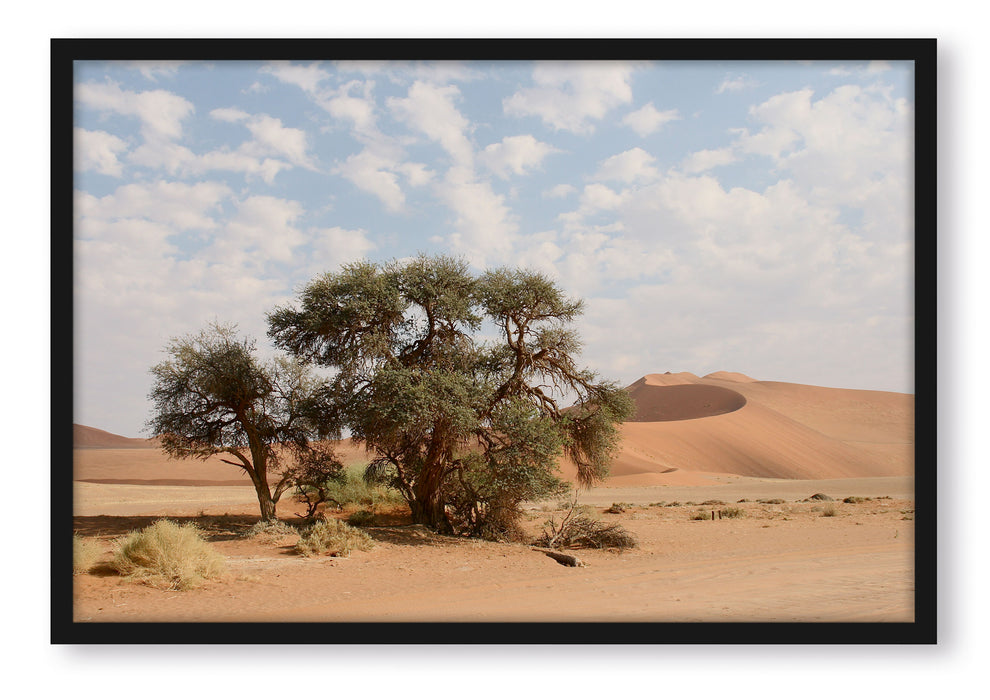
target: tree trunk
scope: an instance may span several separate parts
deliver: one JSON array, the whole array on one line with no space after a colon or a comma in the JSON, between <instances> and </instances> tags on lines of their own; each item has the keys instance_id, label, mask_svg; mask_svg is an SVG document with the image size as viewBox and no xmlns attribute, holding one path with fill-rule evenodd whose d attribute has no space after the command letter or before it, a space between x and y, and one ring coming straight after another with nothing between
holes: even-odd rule
<instances>
[{"instance_id":1,"label":"tree trunk","mask_svg":"<svg viewBox=\"0 0 990 700\"><path fill-rule=\"evenodd\" d=\"M276 504L268 493L266 488L256 487L261 513L262 520L267 521L273 521L277 519L276 510Z\"/></svg>"}]
</instances>

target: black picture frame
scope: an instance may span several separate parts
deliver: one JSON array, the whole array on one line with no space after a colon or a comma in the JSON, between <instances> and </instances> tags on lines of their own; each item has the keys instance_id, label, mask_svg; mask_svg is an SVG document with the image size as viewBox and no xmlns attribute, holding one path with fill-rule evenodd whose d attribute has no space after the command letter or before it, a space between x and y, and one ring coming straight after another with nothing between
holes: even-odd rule
<instances>
[{"instance_id":1,"label":"black picture frame","mask_svg":"<svg viewBox=\"0 0 990 700\"><path fill-rule=\"evenodd\" d=\"M89 60L599 60L807 60L893 60L914 62L915 141L914 206L915 236L915 486L916 492L915 621L911 623L635 623L333 623L335 639L351 644L377 644L412 639L421 644L851 644L937 644L936 549L937 458L936 445L936 372L918 372L916 368L936 366L936 81L937 41L930 39L354 39L92 39L57 38L51 39L51 358L51 535L51 643L56 644L205 644L247 644L260 639L327 644L326 623L81 623L72 621L72 482L64 477L73 460L73 404L64 400L64 387L73 385L73 210L73 62Z\"/></svg>"}]
</instances>

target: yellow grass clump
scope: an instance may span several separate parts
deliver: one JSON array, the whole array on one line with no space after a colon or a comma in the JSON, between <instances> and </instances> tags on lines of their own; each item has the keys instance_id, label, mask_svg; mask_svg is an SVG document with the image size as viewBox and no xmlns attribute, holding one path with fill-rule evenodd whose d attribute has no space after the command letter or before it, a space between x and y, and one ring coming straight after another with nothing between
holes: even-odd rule
<instances>
[{"instance_id":1,"label":"yellow grass clump","mask_svg":"<svg viewBox=\"0 0 990 700\"><path fill-rule=\"evenodd\" d=\"M110 566L119 573L152 586L169 590L186 590L200 585L205 579L219 578L226 570L224 559L203 537L199 529L191 523L182 525L163 518L140 531L133 532L118 541L115 555Z\"/></svg>"},{"instance_id":2,"label":"yellow grass clump","mask_svg":"<svg viewBox=\"0 0 990 700\"><path fill-rule=\"evenodd\" d=\"M316 556L321 555L345 557L355 550L369 550L373 545L373 541L366 533L340 520L330 517L323 517L315 522L310 528L305 531L295 546L295 551L304 556Z\"/></svg>"},{"instance_id":3,"label":"yellow grass clump","mask_svg":"<svg viewBox=\"0 0 990 700\"><path fill-rule=\"evenodd\" d=\"M73 534L73 573L76 574L86 573L95 566L101 555L103 550L99 543L92 539L83 537L77 534Z\"/></svg>"}]
</instances>

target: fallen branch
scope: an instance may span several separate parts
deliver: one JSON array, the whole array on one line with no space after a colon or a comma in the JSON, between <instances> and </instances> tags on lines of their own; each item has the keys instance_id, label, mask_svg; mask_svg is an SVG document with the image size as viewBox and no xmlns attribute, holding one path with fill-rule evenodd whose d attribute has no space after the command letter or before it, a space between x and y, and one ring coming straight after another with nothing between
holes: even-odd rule
<instances>
[{"instance_id":1,"label":"fallen branch","mask_svg":"<svg viewBox=\"0 0 990 700\"><path fill-rule=\"evenodd\" d=\"M579 559L572 555L566 554L549 549L533 547L534 551L542 552L562 565L574 567L585 567L586 565Z\"/></svg>"}]
</instances>

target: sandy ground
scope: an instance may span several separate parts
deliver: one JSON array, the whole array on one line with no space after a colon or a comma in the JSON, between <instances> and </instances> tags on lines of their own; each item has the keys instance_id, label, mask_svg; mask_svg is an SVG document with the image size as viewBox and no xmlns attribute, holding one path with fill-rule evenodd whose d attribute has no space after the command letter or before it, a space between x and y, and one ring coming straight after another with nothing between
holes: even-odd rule
<instances>
[{"instance_id":1,"label":"sandy ground","mask_svg":"<svg viewBox=\"0 0 990 700\"><path fill-rule=\"evenodd\" d=\"M914 398L908 395L759 381L738 373L722 372L702 377L685 372L647 375L629 388L638 406L637 418L622 425L623 442L606 487L582 491L578 499L604 521L618 521L639 539L639 547L624 551L577 551L586 567L565 567L524 543L505 544L439 537L407 526L408 516L398 511L380 527L366 528L377 546L346 558L303 558L291 553L296 536L275 544L247 538L245 531L259 518L256 496L242 471L214 457L205 462L171 462L149 443L77 425L73 472L75 532L100 541L104 565L74 577L74 617L79 621L910 621L914 620ZM196 521L228 562L227 578L188 592L163 591L123 579L107 569L114 539L164 516ZM557 503L529 504L523 524L532 540L550 516L561 517ZM697 505L713 500L742 509L742 517L703 521L691 519L699 511L718 511L719 505ZM345 464L367 464L363 448L348 443L339 445ZM805 501L818 492L836 498L834 514L827 515L822 503ZM303 510L283 496L279 516L287 519ZM612 503L633 504L620 513L604 513ZM842 503L846 496L869 498L859 503ZM565 462L561 466L566 479L574 469Z\"/></svg>"},{"instance_id":2,"label":"sandy ground","mask_svg":"<svg viewBox=\"0 0 990 700\"><path fill-rule=\"evenodd\" d=\"M506 544L439 537L400 524L367 529L377 546L346 558L302 558L291 553L293 538L270 544L242 535L257 519L257 507L245 487L206 487L76 484L76 532L99 540L109 561L113 539L165 515L197 521L228 562L228 576L192 591L162 591L123 579L100 566L74 577L74 620L82 621L913 621L914 529L910 479L889 477L805 482L728 478L715 486L598 488L581 494L580 502L595 504L597 518L621 523L639 539L639 547L622 552L574 550L586 567L566 568L525 544ZM690 519L695 512L718 510L720 505L693 506L713 498L743 509L744 518L700 521ZM531 504L523 525L536 536L558 504ZM835 516L825 517L822 503L801 501L819 491L837 498ZM602 512L615 501L636 504L619 515ZM875 498L861 503L841 503L849 494ZM756 503L754 498L786 500L781 504ZM288 517L292 503L284 503L279 512ZM679 506L649 505L680 500Z\"/></svg>"}]
</instances>

